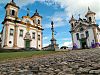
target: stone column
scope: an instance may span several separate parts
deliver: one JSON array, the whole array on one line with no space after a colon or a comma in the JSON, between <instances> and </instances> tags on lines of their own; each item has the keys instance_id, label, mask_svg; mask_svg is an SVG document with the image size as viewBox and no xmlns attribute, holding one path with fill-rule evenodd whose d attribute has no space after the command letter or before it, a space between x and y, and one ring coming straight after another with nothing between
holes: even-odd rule
<instances>
[{"instance_id":1,"label":"stone column","mask_svg":"<svg viewBox=\"0 0 100 75\"><path fill-rule=\"evenodd\" d=\"M93 31L94 35L95 43L98 43L98 40L96 31L96 27L93 27ZM99 45L96 45L96 48L99 48Z\"/></svg>"},{"instance_id":2,"label":"stone column","mask_svg":"<svg viewBox=\"0 0 100 75\"><path fill-rule=\"evenodd\" d=\"M13 42L14 42L13 46L14 48L17 47L17 41L18 37L17 39L18 30L18 26L16 24L14 27L14 38Z\"/></svg>"},{"instance_id":3,"label":"stone column","mask_svg":"<svg viewBox=\"0 0 100 75\"><path fill-rule=\"evenodd\" d=\"M10 25L6 24L5 25L5 34L4 45L3 47L8 47L7 43L8 39L8 26Z\"/></svg>"}]
</instances>

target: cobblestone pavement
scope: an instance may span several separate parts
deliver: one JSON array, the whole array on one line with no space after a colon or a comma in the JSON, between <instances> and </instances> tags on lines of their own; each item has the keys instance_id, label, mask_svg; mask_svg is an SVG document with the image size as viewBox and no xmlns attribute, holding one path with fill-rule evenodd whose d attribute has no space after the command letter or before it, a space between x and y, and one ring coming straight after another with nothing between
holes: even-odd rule
<instances>
[{"instance_id":1,"label":"cobblestone pavement","mask_svg":"<svg viewBox=\"0 0 100 75\"><path fill-rule=\"evenodd\" d=\"M75 50L61 53L48 55L49 56L45 56L38 58L33 58L25 60L20 61L16 61L4 63L0 64L0 75L100 75L100 49L92 49L94 50L90 49L92 50Z\"/></svg>"}]
</instances>

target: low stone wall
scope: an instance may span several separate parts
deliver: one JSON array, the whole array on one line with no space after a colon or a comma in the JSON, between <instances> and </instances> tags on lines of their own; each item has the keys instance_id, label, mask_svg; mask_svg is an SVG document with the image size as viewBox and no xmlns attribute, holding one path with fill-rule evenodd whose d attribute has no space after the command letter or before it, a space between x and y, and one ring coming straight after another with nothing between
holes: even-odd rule
<instances>
[{"instance_id":1,"label":"low stone wall","mask_svg":"<svg viewBox=\"0 0 100 75\"><path fill-rule=\"evenodd\" d=\"M92 50L76 50L65 52L60 53L56 54L52 54L47 56L45 56L38 58L33 58L25 60L19 61L8 62L6 63L0 64L0 75L100 75L100 49L96 49Z\"/></svg>"}]
</instances>

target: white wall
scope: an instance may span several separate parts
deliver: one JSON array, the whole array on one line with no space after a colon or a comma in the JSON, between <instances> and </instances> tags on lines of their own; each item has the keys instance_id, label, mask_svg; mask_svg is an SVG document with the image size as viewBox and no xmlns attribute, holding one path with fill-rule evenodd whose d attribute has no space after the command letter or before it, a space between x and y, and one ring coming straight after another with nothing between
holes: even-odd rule
<instances>
[{"instance_id":1,"label":"white wall","mask_svg":"<svg viewBox=\"0 0 100 75\"><path fill-rule=\"evenodd\" d=\"M41 40L42 35L41 37L41 32L38 32L38 35L40 35L40 40L38 40L38 48L41 49L41 44L42 46L41 42L42 44L42 38ZM39 47L39 45L40 45L40 46Z\"/></svg>"},{"instance_id":2,"label":"white wall","mask_svg":"<svg viewBox=\"0 0 100 75\"><path fill-rule=\"evenodd\" d=\"M26 26L20 25L18 28L17 41L17 46L20 48L24 48L25 47L25 43L24 38L27 31L26 30ZM23 32L23 37L19 36L20 35L20 31L22 28Z\"/></svg>"},{"instance_id":3,"label":"white wall","mask_svg":"<svg viewBox=\"0 0 100 75\"><path fill-rule=\"evenodd\" d=\"M76 44L79 49L80 47L80 42L81 41L77 40L76 33L73 33L73 40L75 44ZM80 37L80 36L79 35L79 37Z\"/></svg>"},{"instance_id":4,"label":"white wall","mask_svg":"<svg viewBox=\"0 0 100 75\"><path fill-rule=\"evenodd\" d=\"M89 30L88 28L89 36L87 40L87 43L88 47L91 47L91 42L93 42L93 39L95 43L94 36L93 29L91 27Z\"/></svg>"},{"instance_id":5,"label":"white wall","mask_svg":"<svg viewBox=\"0 0 100 75\"><path fill-rule=\"evenodd\" d=\"M14 26L13 25L9 25L8 32L8 43L7 41L8 47L13 47L14 39L13 41L14 37L14 32L12 37L12 35L10 35L10 29L14 29ZM12 43L9 43L10 40Z\"/></svg>"},{"instance_id":6,"label":"white wall","mask_svg":"<svg viewBox=\"0 0 100 75\"><path fill-rule=\"evenodd\" d=\"M36 30L30 30L30 34L32 39L31 44L30 46L36 48L37 48L37 34ZM35 39L32 38L33 34L32 36L32 33L35 32Z\"/></svg>"}]
</instances>

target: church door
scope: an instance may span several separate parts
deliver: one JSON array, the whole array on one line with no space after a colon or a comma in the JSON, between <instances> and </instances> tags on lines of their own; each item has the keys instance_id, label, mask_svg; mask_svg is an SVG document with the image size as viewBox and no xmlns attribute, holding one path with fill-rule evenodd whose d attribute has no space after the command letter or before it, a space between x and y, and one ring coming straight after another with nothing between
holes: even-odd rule
<instances>
[{"instance_id":1,"label":"church door","mask_svg":"<svg viewBox=\"0 0 100 75\"><path fill-rule=\"evenodd\" d=\"M30 40L25 40L25 46L26 48L30 48Z\"/></svg>"},{"instance_id":2,"label":"church door","mask_svg":"<svg viewBox=\"0 0 100 75\"><path fill-rule=\"evenodd\" d=\"M82 39L80 40L81 46L82 49L86 49L87 47L86 39Z\"/></svg>"}]
</instances>

